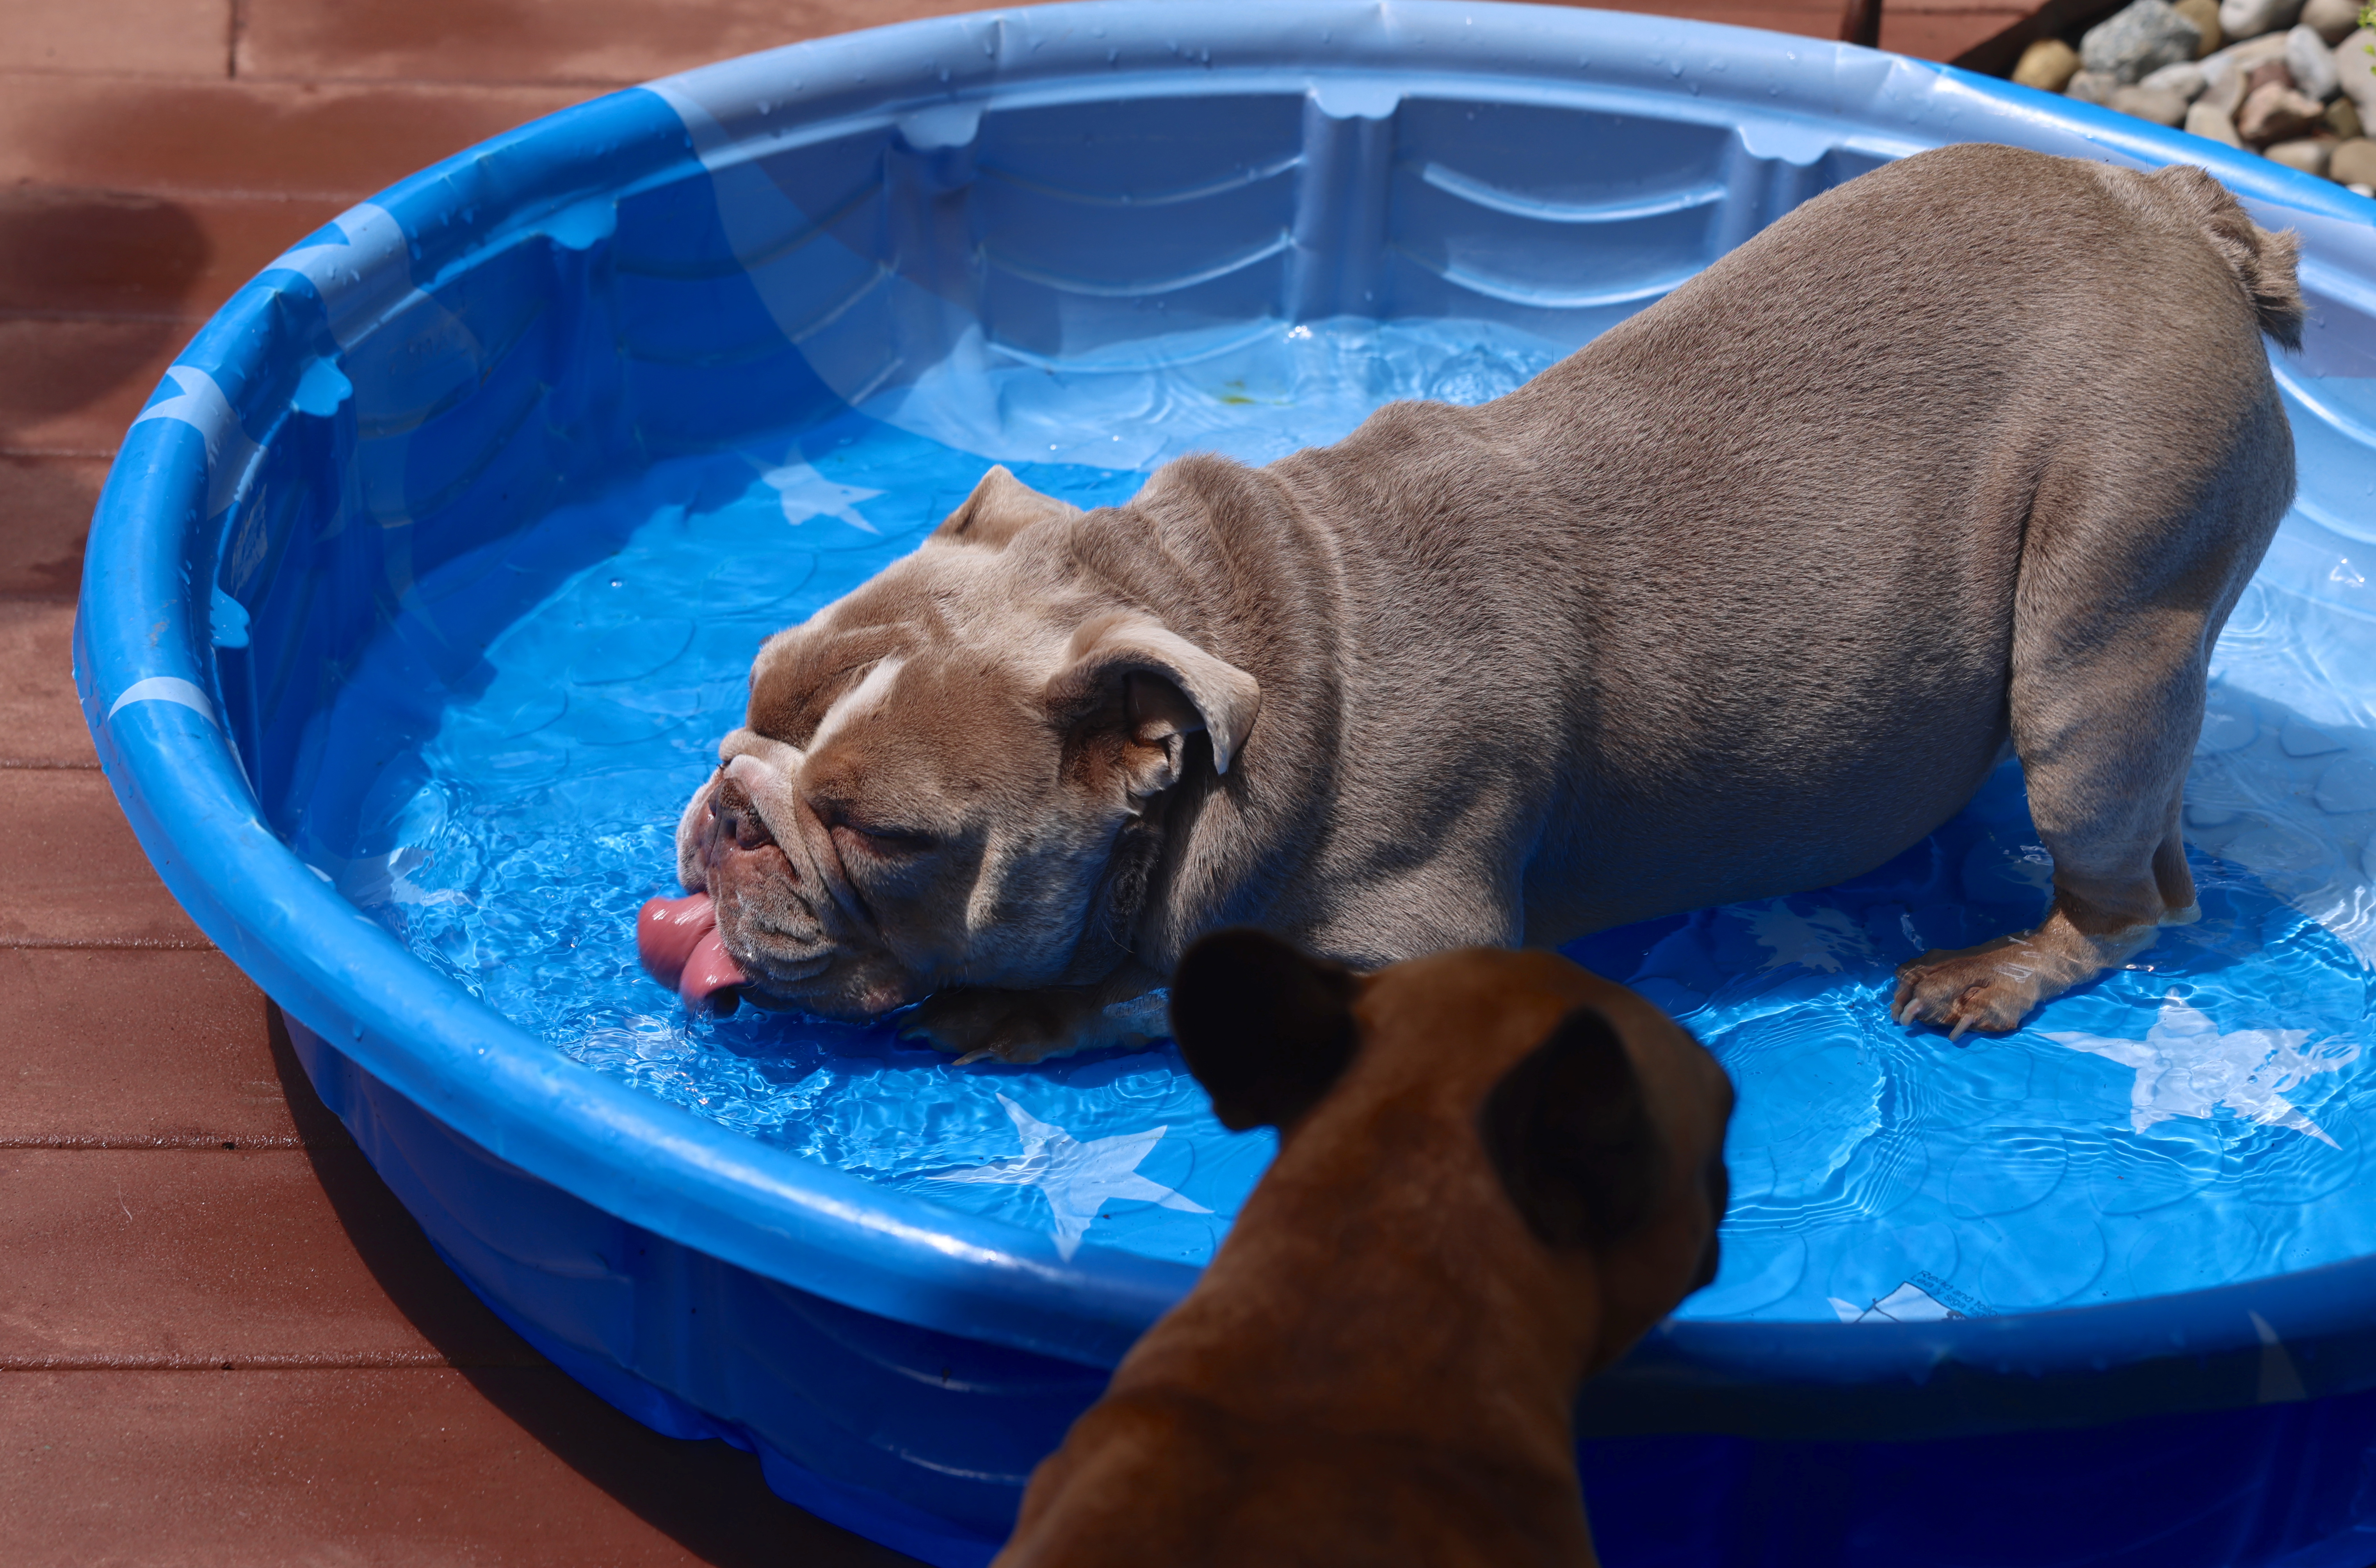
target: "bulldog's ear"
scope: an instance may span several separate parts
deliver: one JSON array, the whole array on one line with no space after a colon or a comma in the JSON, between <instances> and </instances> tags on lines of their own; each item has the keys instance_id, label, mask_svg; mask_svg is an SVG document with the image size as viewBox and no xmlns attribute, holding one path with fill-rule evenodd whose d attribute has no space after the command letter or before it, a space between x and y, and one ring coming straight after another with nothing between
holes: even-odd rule
<instances>
[{"instance_id":1,"label":"bulldog's ear","mask_svg":"<svg viewBox=\"0 0 2376 1568\"><path fill-rule=\"evenodd\" d=\"M1152 621L1119 612L1091 620L1075 632L1068 650L1067 666L1051 680L1047 695L1051 708L1078 716L1118 715L1134 747L1155 754L1144 758L1133 792L1149 794L1176 781L1182 766L1181 738L1202 730L1209 736L1216 771L1226 773L1254 722L1261 689L1252 676Z\"/></svg>"},{"instance_id":2,"label":"bulldog's ear","mask_svg":"<svg viewBox=\"0 0 2376 1568\"><path fill-rule=\"evenodd\" d=\"M1483 1146L1513 1203L1538 1239L1553 1247L1599 1246L1622 1236L1645 1220L1663 1185L1666 1154L1630 1057L1614 1027L1600 1011L1586 1004L1566 1015L1541 1043L1501 1079L1488 1096L1479 1117Z\"/></svg>"},{"instance_id":3,"label":"bulldog's ear","mask_svg":"<svg viewBox=\"0 0 2376 1568\"><path fill-rule=\"evenodd\" d=\"M992 466L968 498L928 537L927 543L955 543L999 549L1032 524L1079 515L1080 508L1026 486L1003 466Z\"/></svg>"},{"instance_id":4,"label":"bulldog's ear","mask_svg":"<svg viewBox=\"0 0 2376 1568\"><path fill-rule=\"evenodd\" d=\"M1351 1007L1360 983L1357 974L1260 932L1241 929L1214 932L1190 946L1175 971L1170 989L1170 1023L1187 1066L1211 1097L1217 1117L1231 1130L1289 1125L1311 1109L1332 1087L1354 1055L1359 1039Z\"/></svg>"}]
</instances>

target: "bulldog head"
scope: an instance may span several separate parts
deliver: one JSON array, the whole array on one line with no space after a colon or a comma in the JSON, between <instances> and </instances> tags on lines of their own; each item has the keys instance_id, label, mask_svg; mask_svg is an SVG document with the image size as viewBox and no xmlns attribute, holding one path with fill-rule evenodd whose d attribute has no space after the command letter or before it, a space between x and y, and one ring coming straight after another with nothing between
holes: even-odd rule
<instances>
[{"instance_id":1,"label":"bulldog head","mask_svg":"<svg viewBox=\"0 0 2376 1568\"><path fill-rule=\"evenodd\" d=\"M752 670L746 723L723 740L719 768L691 798L676 831L680 877L714 899L718 934L754 1002L855 1020L960 984L1020 990L1098 979L1119 962L1160 841L1163 800L1194 769L1227 773L1253 727L1260 691L1251 676L1167 628L1153 613L1100 596L1054 538L1079 510L1033 491L996 467L916 553L761 648Z\"/></svg>"}]
</instances>

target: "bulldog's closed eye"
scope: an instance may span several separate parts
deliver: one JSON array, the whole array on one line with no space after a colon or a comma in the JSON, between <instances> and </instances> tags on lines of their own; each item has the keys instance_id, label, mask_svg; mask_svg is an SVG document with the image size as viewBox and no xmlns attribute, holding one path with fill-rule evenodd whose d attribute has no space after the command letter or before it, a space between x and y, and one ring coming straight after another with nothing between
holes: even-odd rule
<instances>
[{"instance_id":1,"label":"bulldog's closed eye","mask_svg":"<svg viewBox=\"0 0 2376 1568\"><path fill-rule=\"evenodd\" d=\"M836 834L844 834L868 852L885 858L908 857L926 852L937 847L937 841L931 834L912 829L842 820L832 825Z\"/></svg>"}]
</instances>

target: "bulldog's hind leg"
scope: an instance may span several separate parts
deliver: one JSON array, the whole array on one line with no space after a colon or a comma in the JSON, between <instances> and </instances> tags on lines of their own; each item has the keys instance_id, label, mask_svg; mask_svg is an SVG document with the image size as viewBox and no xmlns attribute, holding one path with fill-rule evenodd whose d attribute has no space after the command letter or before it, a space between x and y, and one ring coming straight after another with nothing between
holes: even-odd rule
<instances>
[{"instance_id":1,"label":"bulldog's hind leg","mask_svg":"<svg viewBox=\"0 0 2376 1568\"><path fill-rule=\"evenodd\" d=\"M2015 600L2009 704L2012 735L2026 773L2034 824L2053 861L2053 905L2037 928L1963 951L1931 951L1900 968L1892 1011L1898 1021L1996 1033L2015 1029L2030 1008L2149 947L2159 925L2195 919L2195 896L2179 830L2185 773L2201 728L2211 647L2291 496L2291 444L2273 395L2239 422L2234 443L2209 473L2195 472L2191 497L2108 463L2058 499L2045 487L2025 546Z\"/></svg>"},{"instance_id":2,"label":"bulldog's hind leg","mask_svg":"<svg viewBox=\"0 0 2376 1568\"><path fill-rule=\"evenodd\" d=\"M1900 968L1893 1009L1899 1021L1994 1033L2012 1031L2033 1006L2150 946L2158 924L2194 919L2194 892L2179 833L2184 775L2202 721L2208 647L2217 625L2208 615L2184 617L2192 628L2137 612L2092 615L2082 606L2066 625L2025 640L2017 628L2011 699L2013 734L2026 776L2033 822L2053 862L2051 908L2038 927L1966 950L1929 952Z\"/></svg>"},{"instance_id":3,"label":"bulldog's hind leg","mask_svg":"<svg viewBox=\"0 0 2376 1568\"><path fill-rule=\"evenodd\" d=\"M2104 857L2097 841L2077 845L2068 835L2040 833L2055 860L2055 897L2046 920L2033 929L1966 949L1930 951L1898 968L1893 1010L1898 1022L1933 1022L1959 1038L1968 1030L2000 1034L2016 1028L2032 1007L2151 946L2160 925L2188 923L2199 915L2176 821L2176 800L2172 800L2168 832L2144 855L2146 873L2138 877L2132 843L2117 846L2124 852ZM2084 854L2102 863L2092 873L2066 875L2063 868Z\"/></svg>"}]
</instances>

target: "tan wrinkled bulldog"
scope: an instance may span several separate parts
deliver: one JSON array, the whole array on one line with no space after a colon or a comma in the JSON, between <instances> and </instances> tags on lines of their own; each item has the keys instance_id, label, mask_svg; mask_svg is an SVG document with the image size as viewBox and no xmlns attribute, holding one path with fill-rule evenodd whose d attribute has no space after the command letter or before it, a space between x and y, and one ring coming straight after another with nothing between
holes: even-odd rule
<instances>
[{"instance_id":1,"label":"tan wrinkled bulldog","mask_svg":"<svg viewBox=\"0 0 2376 1568\"><path fill-rule=\"evenodd\" d=\"M1905 966L1895 1004L1903 1020L1998 1031L2194 912L2178 817L2213 641L2292 495L2292 444L2259 338L2299 340L2293 238L2263 232L2198 169L2142 174L2007 148L1962 145L1892 164L1816 198L1515 393L1480 407L1393 404L1342 442L1254 469L1206 455L1167 465L1130 505L1082 513L993 470L918 552L761 648L746 714L678 827L680 876L713 899L719 967L759 1003L857 1018L920 1002L909 1027L947 1049L1016 1061L1161 1033L1158 988L1189 941L1220 925L1257 924L1362 968L1461 944L1552 945L1625 921L1834 884L1889 860L1954 814L2010 745L2022 760L2056 896L2036 930Z\"/></svg>"},{"instance_id":2,"label":"tan wrinkled bulldog","mask_svg":"<svg viewBox=\"0 0 2376 1568\"><path fill-rule=\"evenodd\" d=\"M1135 1345L1103 1396L1034 1474L998 1568L1165 1568L1169 1565L1586 1565L1596 1562L1577 1481L1572 1413L1577 1388L1715 1273L1728 1182L1720 1155L1733 1092L1708 1052L1651 1004L1552 955L1470 949L1405 962L1364 980L1255 932L1229 932L1201 941L1182 959L1170 1006L1182 1051L1229 1126L1280 1125L1280 1150L1194 1290Z\"/></svg>"}]
</instances>

